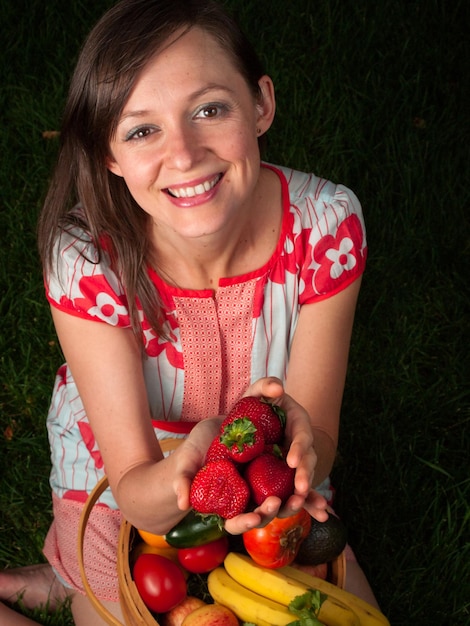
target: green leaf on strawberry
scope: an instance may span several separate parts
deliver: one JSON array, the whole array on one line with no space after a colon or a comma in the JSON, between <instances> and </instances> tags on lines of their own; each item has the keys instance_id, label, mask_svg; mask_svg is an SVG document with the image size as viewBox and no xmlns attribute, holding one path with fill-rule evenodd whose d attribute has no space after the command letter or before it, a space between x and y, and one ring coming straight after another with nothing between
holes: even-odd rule
<instances>
[{"instance_id":1,"label":"green leaf on strawberry","mask_svg":"<svg viewBox=\"0 0 470 626\"><path fill-rule=\"evenodd\" d=\"M227 447L232 459L237 462L244 463L248 462L260 454L264 448L264 437L260 428L248 417L239 417L224 426L220 438L220 442Z\"/></svg>"}]
</instances>

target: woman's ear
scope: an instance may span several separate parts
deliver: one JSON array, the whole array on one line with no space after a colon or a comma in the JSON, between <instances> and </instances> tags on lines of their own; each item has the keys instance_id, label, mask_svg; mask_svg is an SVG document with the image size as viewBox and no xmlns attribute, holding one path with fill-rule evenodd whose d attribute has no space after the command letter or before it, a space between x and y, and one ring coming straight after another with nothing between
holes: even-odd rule
<instances>
[{"instance_id":1,"label":"woman's ear","mask_svg":"<svg viewBox=\"0 0 470 626\"><path fill-rule=\"evenodd\" d=\"M120 168L118 164L114 159L112 156L107 156L106 159L106 166L109 171L118 176L122 177L122 173Z\"/></svg>"},{"instance_id":2,"label":"woman's ear","mask_svg":"<svg viewBox=\"0 0 470 626\"><path fill-rule=\"evenodd\" d=\"M258 81L260 92L260 96L256 105L257 117L256 123L258 136L264 134L270 127L274 119L276 107L274 86L273 82L269 76L265 75Z\"/></svg>"}]
</instances>

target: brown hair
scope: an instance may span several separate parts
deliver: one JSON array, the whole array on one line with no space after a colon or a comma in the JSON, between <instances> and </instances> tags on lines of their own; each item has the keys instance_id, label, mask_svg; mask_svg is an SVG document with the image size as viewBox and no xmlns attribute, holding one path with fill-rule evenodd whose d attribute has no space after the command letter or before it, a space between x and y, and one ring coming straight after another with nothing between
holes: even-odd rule
<instances>
[{"instance_id":1,"label":"brown hair","mask_svg":"<svg viewBox=\"0 0 470 626\"><path fill-rule=\"evenodd\" d=\"M137 303L139 301L147 319L156 332L162 333L162 306L157 292L148 275L147 268L150 262L149 217L135 202L122 178L110 173L106 166L110 142L125 104L139 75L149 61L177 31L198 27L212 35L231 58L236 68L245 79L255 98L260 96L258 82L264 72L263 66L251 45L232 17L214 0L122 0L103 16L90 33L81 51L71 82L62 123L58 160L39 220L38 229L38 245L45 272L51 272L58 233L77 223L85 229L96 247L100 259L103 253L102 242L104 237L111 249L115 268L126 292L132 327L136 335L142 336ZM81 205L84 218L79 218L71 209L77 202Z\"/></svg>"}]
</instances>

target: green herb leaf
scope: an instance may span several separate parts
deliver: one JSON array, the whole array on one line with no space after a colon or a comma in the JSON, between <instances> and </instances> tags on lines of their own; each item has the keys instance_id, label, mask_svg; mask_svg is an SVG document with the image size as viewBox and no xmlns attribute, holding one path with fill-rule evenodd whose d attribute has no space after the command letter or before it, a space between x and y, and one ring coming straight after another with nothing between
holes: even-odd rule
<instances>
[{"instance_id":1,"label":"green herb leaf","mask_svg":"<svg viewBox=\"0 0 470 626\"><path fill-rule=\"evenodd\" d=\"M327 596L319 591L310 589L304 594L295 597L290 603L288 607L288 610L299 618L296 620L288 624L288 626L323 626L317 618L321 606Z\"/></svg>"}]
</instances>

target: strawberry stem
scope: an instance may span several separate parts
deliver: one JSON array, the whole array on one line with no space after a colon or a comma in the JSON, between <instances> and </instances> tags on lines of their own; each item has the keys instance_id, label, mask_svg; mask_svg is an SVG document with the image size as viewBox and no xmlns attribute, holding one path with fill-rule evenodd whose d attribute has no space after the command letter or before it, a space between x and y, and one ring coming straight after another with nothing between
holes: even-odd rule
<instances>
[{"instance_id":1,"label":"strawberry stem","mask_svg":"<svg viewBox=\"0 0 470 626\"><path fill-rule=\"evenodd\" d=\"M255 434L257 433L257 429L253 422L248 417L236 418L233 422L226 425L219 441L230 449L236 446L239 452L243 452L244 446L250 446L254 444L255 440Z\"/></svg>"}]
</instances>

